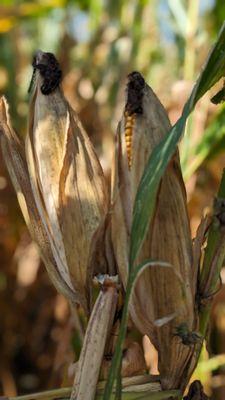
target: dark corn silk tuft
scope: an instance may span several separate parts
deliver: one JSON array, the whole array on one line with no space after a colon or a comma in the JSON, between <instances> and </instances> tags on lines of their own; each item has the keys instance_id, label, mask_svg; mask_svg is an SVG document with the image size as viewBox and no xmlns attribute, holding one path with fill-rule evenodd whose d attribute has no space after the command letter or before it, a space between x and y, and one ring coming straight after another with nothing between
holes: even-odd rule
<instances>
[{"instance_id":1,"label":"dark corn silk tuft","mask_svg":"<svg viewBox=\"0 0 225 400\"><path fill-rule=\"evenodd\" d=\"M143 90L145 86L145 82L143 78L139 72L134 71L128 75L127 94L127 99L124 116L125 116L125 137L127 153L128 162L129 170L132 165L132 143L133 129L137 114L143 114L142 102L143 94Z\"/></svg>"},{"instance_id":2,"label":"dark corn silk tuft","mask_svg":"<svg viewBox=\"0 0 225 400\"><path fill-rule=\"evenodd\" d=\"M61 81L62 77L62 72L60 68L60 66L54 55L54 54L47 52L45 53L38 51L34 57L32 65L34 69L32 80L35 75L37 69L40 73L43 79L43 82L41 86L41 90L42 94L47 95L51 94L59 85Z\"/></svg>"},{"instance_id":3,"label":"dark corn silk tuft","mask_svg":"<svg viewBox=\"0 0 225 400\"><path fill-rule=\"evenodd\" d=\"M141 114L143 113L142 102L143 94L143 90L145 86L145 82L144 79L139 72L134 71L128 75L127 94L127 101L125 107L125 111L127 111L128 115L137 114Z\"/></svg>"}]
</instances>

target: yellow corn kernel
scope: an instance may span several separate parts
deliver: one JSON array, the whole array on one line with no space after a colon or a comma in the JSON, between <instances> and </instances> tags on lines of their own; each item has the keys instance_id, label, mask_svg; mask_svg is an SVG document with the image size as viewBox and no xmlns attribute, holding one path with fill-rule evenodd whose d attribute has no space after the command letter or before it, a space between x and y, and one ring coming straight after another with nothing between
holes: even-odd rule
<instances>
[{"instance_id":1,"label":"yellow corn kernel","mask_svg":"<svg viewBox=\"0 0 225 400\"><path fill-rule=\"evenodd\" d=\"M135 114L129 115L127 111L126 110L124 114L125 118L125 134L126 148L127 150L128 166L130 170L132 163L132 142L133 128L135 120Z\"/></svg>"}]
</instances>

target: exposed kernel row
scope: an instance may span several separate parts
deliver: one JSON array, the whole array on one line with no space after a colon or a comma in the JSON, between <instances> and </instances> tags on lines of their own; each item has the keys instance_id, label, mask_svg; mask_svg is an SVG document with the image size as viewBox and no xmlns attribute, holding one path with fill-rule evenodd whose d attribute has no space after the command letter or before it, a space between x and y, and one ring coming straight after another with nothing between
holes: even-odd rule
<instances>
[{"instance_id":1,"label":"exposed kernel row","mask_svg":"<svg viewBox=\"0 0 225 400\"><path fill-rule=\"evenodd\" d=\"M127 151L128 165L130 170L132 163L132 142L133 128L135 120L135 114L129 115L127 111L125 113L125 138Z\"/></svg>"}]
</instances>

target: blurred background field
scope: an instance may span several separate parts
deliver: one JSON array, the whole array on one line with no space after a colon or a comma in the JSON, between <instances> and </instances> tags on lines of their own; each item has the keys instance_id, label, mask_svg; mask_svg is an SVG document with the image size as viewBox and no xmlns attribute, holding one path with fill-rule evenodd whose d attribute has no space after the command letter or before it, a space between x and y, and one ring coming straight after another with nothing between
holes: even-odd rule
<instances>
[{"instance_id":1,"label":"blurred background field","mask_svg":"<svg viewBox=\"0 0 225 400\"><path fill-rule=\"evenodd\" d=\"M109 179L115 130L122 111L127 73L138 69L157 94L166 108L173 123L177 120L194 82L225 17L225 0L82 0L72 1L60 0L21 1L0 0L0 94L4 94L8 99L14 126L23 137L26 131L29 98L28 89L32 73L32 57L36 49L54 52L59 60L63 71L63 86L66 96L78 113L99 154L104 170ZM77 334L77 322L71 315L66 300L55 291L40 260L37 249L31 241L20 212L14 192L1 156L0 161L0 379L0 393L9 396L57 387L70 384L67 375L69 365L78 358L81 334ZM214 106L210 101L216 90L203 98L188 123L186 135L180 146L182 166L186 183L193 238L202 214L212 204L225 163L225 105ZM207 391L215 399L225 399L225 285L215 298L211 320L212 324L209 354L205 350L195 375L202 380ZM225 268L222 274L222 282L225 284Z\"/></svg>"}]
</instances>

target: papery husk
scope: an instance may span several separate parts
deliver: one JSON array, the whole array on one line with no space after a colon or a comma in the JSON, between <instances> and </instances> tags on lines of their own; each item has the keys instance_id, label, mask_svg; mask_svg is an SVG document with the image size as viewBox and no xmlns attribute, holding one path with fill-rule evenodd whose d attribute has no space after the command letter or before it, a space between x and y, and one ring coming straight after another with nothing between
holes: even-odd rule
<instances>
[{"instance_id":1,"label":"papery husk","mask_svg":"<svg viewBox=\"0 0 225 400\"><path fill-rule=\"evenodd\" d=\"M96 243L99 243L99 236L103 234L105 218L108 206L107 190L102 169L88 137L81 125L75 112L66 101L59 87L48 95L43 95L41 88L43 81L41 74L36 71L36 82L30 106L29 131L26 140L26 153L29 172L35 200L41 215L46 218L57 251L56 257L63 278L69 287L77 293L77 301L82 305L86 312L90 312L91 304L91 281L94 264L93 256L96 251ZM39 62L47 63L46 53L38 52Z\"/></svg>"},{"instance_id":2,"label":"papery husk","mask_svg":"<svg viewBox=\"0 0 225 400\"><path fill-rule=\"evenodd\" d=\"M35 202L31 186L25 155L25 149L24 144L14 131L11 125L8 109L8 105L6 100L3 96L0 100L0 122L1 144L2 154L8 170L11 179L17 195L18 201L26 223L32 238L37 244L49 275L57 290L63 294L67 299L74 303L75 295L75 291L71 289L61 277L61 276L54 258L52 249L53 245L46 225L40 216Z\"/></svg>"},{"instance_id":3,"label":"papery husk","mask_svg":"<svg viewBox=\"0 0 225 400\"><path fill-rule=\"evenodd\" d=\"M179 388L184 380L185 372L193 351L193 346L184 345L181 338L176 335L176 328L185 322L188 330L192 331L195 327L194 306L194 291L195 285L192 281L192 243L186 201L186 193L181 173L178 149L169 164L159 187L156 203L155 213L137 260L136 266L147 259L156 259L170 263L174 269L164 269L157 266L144 269L134 288L129 310L134 323L143 334L147 334L159 353L159 368L162 384L163 389ZM171 126L165 110L155 94L145 82L139 73L134 73L129 76L127 92L127 101L122 118L118 126L115 156L115 166L112 176L113 195L112 200L112 239L121 279L125 288L128 274L128 262L133 206L139 183L150 155L152 151L168 132ZM172 318L166 317L172 315Z\"/></svg>"},{"instance_id":4,"label":"papery husk","mask_svg":"<svg viewBox=\"0 0 225 400\"><path fill-rule=\"evenodd\" d=\"M99 294L91 314L85 335L84 341L75 376L74 384L71 396L71 400L94 400L103 356L107 339L109 336L113 321L116 309L118 297L118 286L114 279L111 279L107 276L104 280Z\"/></svg>"}]
</instances>

